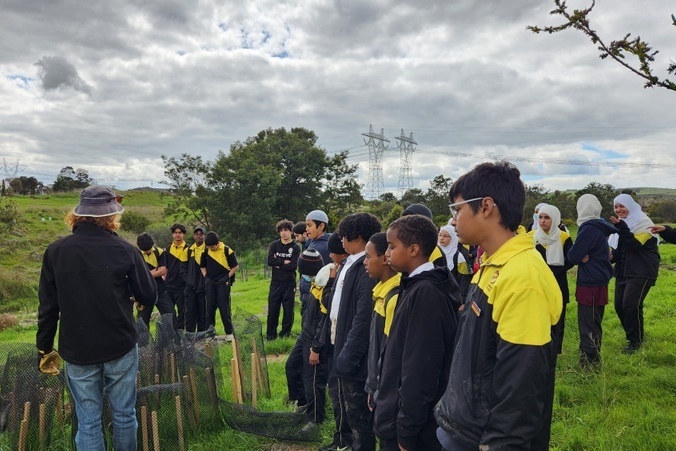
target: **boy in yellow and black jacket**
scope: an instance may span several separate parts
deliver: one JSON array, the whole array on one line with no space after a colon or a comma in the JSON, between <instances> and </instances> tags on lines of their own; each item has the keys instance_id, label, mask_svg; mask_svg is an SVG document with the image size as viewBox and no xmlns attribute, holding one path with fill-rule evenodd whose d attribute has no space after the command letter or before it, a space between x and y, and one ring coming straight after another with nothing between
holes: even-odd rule
<instances>
[{"instance_id":1,"label":"boy in yellow and black jacket","mask_svg":"<svg viewBox=\"0 0 676 451\"><path fill-rule=\"evenodd\" d=\"M479 245L486 251L480 269L473 277L456 336L456 346L446 391L437 406L435 413L438 424L437 436L445 449L548 449L553 396L555 352L551 335L551 327L558 322L562 305L561 292L552 273L533 245L532 237L525 234L517 235L517 229L522 219L525 193L519 170L508 162L482 163L457 180L450 189L452 221L462 243Z\"/></svg>"},{"instance_id":2,"label":"boy in yellow and black jacket","mask_svg":"<svg viewBox=\"0 0 676 451\"><path fill-rule=\"evenodd\" d=\"M220 312L226 335L226 341L232 341L234 331L231 316L231 306L230 291L238 265L234 251L223 243L216 232L211 231L206 234L205 241L208 250L202 254L201 265L201 270L205 278L205 285L207 301L207 317L210 324L215 327L215 316L217 307Z\"/></svg>"}]
</instances>

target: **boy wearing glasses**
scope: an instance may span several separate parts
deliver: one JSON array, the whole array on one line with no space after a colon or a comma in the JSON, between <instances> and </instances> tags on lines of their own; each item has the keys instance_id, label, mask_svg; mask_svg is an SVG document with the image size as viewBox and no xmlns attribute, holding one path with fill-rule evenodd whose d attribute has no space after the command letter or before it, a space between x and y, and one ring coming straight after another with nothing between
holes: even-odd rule
<instances>
[{"instance_id":1,"label":"boy wearing glasses","mask_svg":"<svg viewBox=\"0 0 676 451\"><path fill-rule=\"evenodd\" d=\"M519 170L511 164L504 162L483 163L458 179L450 188L452 222L463 244L480 245L485 251L483 263L473 278L456 334L457 342L446 391L437 405L435 413L438 424L437 436L445 449L461 450L483 448L548 449L554 384L555 354L550 329L557 323L561 313L561 293L554 277L533 245L532 236L515 234L523 216L525 193Z\"/></svg>"}]
</instances>

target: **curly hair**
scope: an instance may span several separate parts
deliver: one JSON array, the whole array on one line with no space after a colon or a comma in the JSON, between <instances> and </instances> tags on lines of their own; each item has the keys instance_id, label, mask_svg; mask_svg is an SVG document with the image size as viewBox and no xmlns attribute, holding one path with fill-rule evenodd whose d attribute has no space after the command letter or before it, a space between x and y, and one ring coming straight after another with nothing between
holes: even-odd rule
<instances>
[{"instance_id":1,"label":"curly hair","mask_svg":"<svg viewBox=\"0 0 676 451\"><path fill-rule=\"evenodd\" d=\"M424 257L429 257L432 253L437 245L438 238L437 235L438 231L436 225L428 217L421 215L415 214L400 217L391 223L388 230L397 231L397 236L404 246L408 247L416 243L420 247L421 253Z\"/></svg>"},{"instance_id":2,"label":"curly hair","mask_svg":"<svg viewBox=\"0 0 676 451\"><path fill-rule=\"evenodd\" d=\"M293 231L294 225L290 220L286 219L283 219L276 223L276 230L277 232L281 232L282 230L286 230Z\"/></svg>"},{"instance_id":3,"label":"curly hair","mask_svg":"<svg viewBox=\"0 0 676 451\"><path fill-rule=\"evenodd\" d=\"M349 215L342 219L338 226L338 233L341 238L345 238L350 242L361 237L366 243L370 239L372 235L381 231L382 230L382 226L378 218L371 214L362 212Z\"/></svg>"},{"instance_id":4,"label":"curly hair","mask_svg":"<svg viewBox=\"0 0 676 451\"><path fill-rule=\"evenodd\" d=\"M120 222L121 214L117 214L101 217L80 216L76 216L72 210L66 214L64 221L67 224L71 230L74 230L77 224L83 222L88 222L93 223L100 227L109 231L114 232L120 228L121 224Z\"/></svg>"}]
</instances>

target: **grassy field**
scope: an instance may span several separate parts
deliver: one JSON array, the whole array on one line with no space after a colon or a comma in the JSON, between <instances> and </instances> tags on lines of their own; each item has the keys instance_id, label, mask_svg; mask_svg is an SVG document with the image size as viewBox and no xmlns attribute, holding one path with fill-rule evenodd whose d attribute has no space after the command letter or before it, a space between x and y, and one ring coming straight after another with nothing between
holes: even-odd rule
<instances>
[{"instance_id":1,"label":"grassy field","mask_svg":"<svg viewBox=\"0 0 676 451\"><path fill-rule=\"evenodd\" d=\"M602 354L603 364L598 371L584 372L578 365L578 338L575 301L568 304L564 350L558 361L551 448L558 450L662 450L676 449L676 350L676 245L661 245L662 262L658 282L649 294L645 304L646 344L637 354L627 355L620 353L625 344L623 331L611 305L606 308ZM15 198L21 212L20 222L0 236L0 312L17 319L16 324L0 320L2 342L34 342L37 299L35 289L39 272L41 254L47 244L57 237L68 233L62 221L65 211L75 205L77 195L67 195L48 198ZM190 444L190 450L305 450L316 449L318 444L288 444L224 428L222 432L201 437L198 442ZM260 267L260 254L239 257L249 268L247 277L239 280L233 287L233 307L260 316L264 322L269 282ZM285 354L293 347L294 339L281 339L266 344L272 393L271 399L260 402L263 410L290 410L284 403L286 392L284 369ZM167 226L160 214L162 200L157 193L127 195L124 202L127 209L145 208L156 227ZM331 436L331 425L328 421L322 428L326 440ZM569 283L574 294L575 268L569 272ZM300 317L297 313L294 332L298 334ZM132 240L133 234L121 232L122 236ZM217 324L218 333L223 333L222 325Z\"/></svg>"}]
</instances>

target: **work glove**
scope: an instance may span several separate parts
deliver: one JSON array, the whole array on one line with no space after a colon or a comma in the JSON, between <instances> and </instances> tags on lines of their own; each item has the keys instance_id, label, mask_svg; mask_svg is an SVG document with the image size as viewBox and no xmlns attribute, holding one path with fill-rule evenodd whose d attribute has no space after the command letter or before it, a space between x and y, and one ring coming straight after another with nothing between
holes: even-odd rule
<instances>
[{"instance_id":1,"label":"work glove","mask_svg":"<svg viewBox=\"0 0 676 451\"><path fill-rule=\"evenodd\" d=\"M56 350L52 350L48 353L39 349L38 353L39 361L38 367L40 372L50 375L56 375L60 374L61 359L60 356Z\"/></svg>"}]
</instances>

